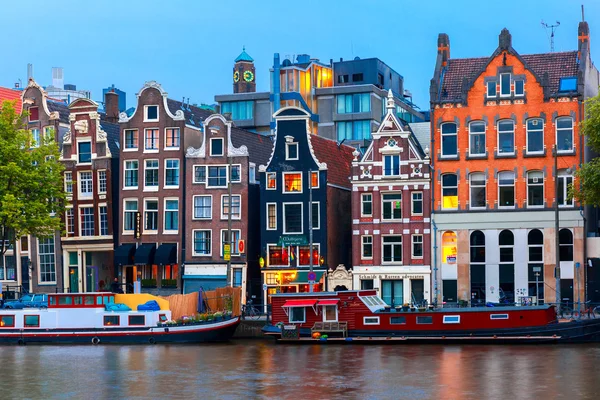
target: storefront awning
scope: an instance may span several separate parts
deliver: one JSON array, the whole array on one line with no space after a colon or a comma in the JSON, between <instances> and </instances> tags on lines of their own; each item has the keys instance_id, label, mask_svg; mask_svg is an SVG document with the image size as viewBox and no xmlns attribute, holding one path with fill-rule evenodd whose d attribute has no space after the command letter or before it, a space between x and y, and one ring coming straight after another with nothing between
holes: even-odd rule
<instances>
[{"instance_id":1,"label":"storefront awning","mask_svg":"<svg viewBox=\"0 0 600 400\"><path fill-rule=\"evenodd\" d=\"M327 299L323 300L319 300L318 302L318 306L325 306L336 305L339 303L339 299Z\"/></svg>"},{"instance_id":2,"label":"storefront awning","mask_svg":"<svg viewBox=\"0 0 600 400\"><path fill-rule=\"evenodd\" d=\"M293 281L290 282L290 284L308 284L308 277L309 271L298 271L296 277ZM317 275L316 276L315 282L319 282L324 273L324 271L315 271L313 272Z\"/></svg>"},{"instance_id":3,"label":"storefront awning","mask_svg":"<svg viewBox=\"0 0 600 400\"><path fill-rule=\"evenodd\" d=\"M115 249L114 256L114 261L116 266L132 265L133 263L134 254L137 246L133 243L130 244L123 244L119 246Z\"/></svg>"},{"instance_id":4,"label":"storefront awning","mask_svg":"<svg viewBox=\"0 0 600 400\"><path fill-rule=\"evenodd\" d=\"M154 264L159 265L168 265L177 264L177 244L161 244L156 250L154 258Z\"/></svg>"},{"instance_id":5,"label":"storefront awning","mask_svg":"<svg viewBox=\"0 0 600 400\"><path fill-rule=\"evenodd\" d=\"M137 249L134 256L134 265L154 265L154 256L156 249L156 244L141 244Z\"/></svg>"},{"instance_id":6,"label":"storefront awning","mask_svg":"<svg viewBox=\"0 0 600 400\"><path fill-rule=\"evenodd\" d=\"M296 300L287 300L282 307L284 308L295 307L313 307L317 304L317 299L301 299Z\"/></svg>"}]
</instances>

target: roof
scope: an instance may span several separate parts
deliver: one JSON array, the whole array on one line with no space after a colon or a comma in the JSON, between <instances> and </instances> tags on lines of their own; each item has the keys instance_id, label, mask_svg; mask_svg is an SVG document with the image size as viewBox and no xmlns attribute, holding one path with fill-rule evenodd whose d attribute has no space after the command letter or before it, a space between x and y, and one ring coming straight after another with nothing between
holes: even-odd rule
<instances>
[{"instance_id":1,"label":"roof","mask_svg":"<svg viewBox=\"0 0 600 400\"><path fill-rule=\"evenodd\" d=\"M246 62L252 62L254 61L252 57L245 51L245 47L243 47L243 51L242 52L235 60L235 62L245 61Z\"/></svg>"},{"instance_id":2,"label":"roof","mask_svg":"<svg viewBox=\"0 0 600 400\"><path fill-rule=\"evenodd\" d=\"M355 148L344 144L340 145L335 141L315 135L310 135L310 140L315 154L319 162L327 164L327 179L328 183L351 189L352 187L350 180L351 172L351 166L354 155Z\"/></svg>"},{"instance_id":3,"label":"roof","mask_svg":"<svg viewBox=\"0 0 600 400\"><path fill-rule=\"evenodd\" d=\"M0 87L0 104L4 101L12 101L16 100L17 101L16 106L16 110L19 115L22 111L22 105L21 92L19 91L14 90L2 87Z\"/></svg>"},{"instance_id":4,"label":"roof","mask_svg":"<svg viewBox=\"0 0 600 400\"><path fill-rule=\"evenodd\" d=\"M107 143L110 151L113 157L118 157L120 148L119 142L120 140L120 127L118 123L111 123L101 119L101 124L102 130L106 131L107 137Z\"/></svg>"},{"instance_id":5,"label":"roof","mask_svg":"<svg viewBox=\"0 0 600 400\"><path fill-rule=\"evenodd\" d=\"M413 133L417 141L423 150L426 148L428 148L431 140L430 134L431 128L430 122L420 122L416 123L409 123L409 126Z\"/></svg>"},{"instance_id":6,"label":"roof","mask_svg":"<svg viewBox=\"0 0 600 400\"><path fill-rule=\"evenodd\" d=\"M249 158L249 162L255 163L257 165L267 165L269 161L272 152L273 144L272 140L268 137L242 129L235 127L231 127L231 139L234 146L239 148L240 146L244 145L248 148Z\"/></svg>"},{"instance_id":7,"label":"roof","mask_svg":"<svg viewBox=\"0 0 600 400\"><path fill-rule=\"evenodd\" d=\"M547 72L549 77L550 93L553 94L559 91L560 77L570 77L577 76L578 68L577 51L569 52L545 53L538 54L520 55L526 65L537 75L539 79L543 78L545 72ZM463 78L467 78L471 84L483 70L490 60L490 57L481 57L479 58L449 59L448 64L444 72L440 96L440 101L461 101L461 89Z\"/></svg>"},{"instance_id":8,"label":"roof","mask_svg":"<svg viewBox=\"0 0 600 400\"><path fill-rule=\"evenodd\" d=\"M69 124L69 117L70 111L67 104L62 102L48 100L47 102L48 110L51 112L59 112L59 123Z\"/></svg>"},{"instance_id":9,"label":"roof","mask_svg":"<svg viewBox=\"0 0 600 400\"><path fill-rule=\"evenodd\" d=\"M167 99L167 105L172 113L175 114L177 110L183 110L185 118L185 123L200 128L203 122L206 118L214 113L213 111L207 110L175 100L171 99Z\"/></svg>"}]
</instances>

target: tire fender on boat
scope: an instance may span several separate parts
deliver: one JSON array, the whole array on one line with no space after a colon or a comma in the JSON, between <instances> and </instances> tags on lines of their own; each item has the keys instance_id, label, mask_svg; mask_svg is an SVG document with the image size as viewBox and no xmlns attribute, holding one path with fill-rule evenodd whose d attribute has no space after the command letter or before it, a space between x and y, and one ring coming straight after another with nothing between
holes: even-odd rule
<instances>
[{"instance_id":1,"label":"tire fender on boat","mask_svg":"<svg viewBox=\"0 0 600 400\"><path fill-rule=\"evenodd\" d=\"M157 343L156 342L155 338L151 337L148 340L149 343L153 345Z\"/></svg>"},{"instance_id":2,"label":"tire fender on boat","mask_svg":"<svg viewBox=\"0 0 600 400\"><path fill-rule=\"evenodd\" d=\"M97 337L93 337L91 342L92 342L93 345L98 345L100 343L100 339Z\"/></svg>"},{"instance_id":3,"label":"tire fender on boat","mask_svg":"<svg viewBox=\"0 0 600 400\"><path fill-rule=\"evenodd\" d=\"M169 332L169 328L164 328L164 330L167 334Z\"/></svg>"},{"instance_id":4,"label":"tire fender on boat","mask_svg":"<svg viewBox=\"0 0 600 400\"><path fill-rule=\"evenodd\" d=\"M17 342L18 345L21 346L25 345L25 341L21 338L19 338Z\"/></svg>"}]
</instances>

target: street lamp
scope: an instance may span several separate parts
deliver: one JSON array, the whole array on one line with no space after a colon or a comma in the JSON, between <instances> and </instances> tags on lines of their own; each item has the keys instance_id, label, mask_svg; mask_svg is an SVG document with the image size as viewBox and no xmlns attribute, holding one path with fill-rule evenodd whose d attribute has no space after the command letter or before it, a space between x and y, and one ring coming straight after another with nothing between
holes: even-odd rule
<instances>
[{"instance_id":1,"label":"street lamp","mask_svg":"<svg viewBox=\"0 0 600 400\"><path fill-rule=\"evenodd\" d=\"M541 267L533 267L533 270L535 274L536 280L536 305L539 305L539 277L540 275Z\"/></svg>"}]
</instances>

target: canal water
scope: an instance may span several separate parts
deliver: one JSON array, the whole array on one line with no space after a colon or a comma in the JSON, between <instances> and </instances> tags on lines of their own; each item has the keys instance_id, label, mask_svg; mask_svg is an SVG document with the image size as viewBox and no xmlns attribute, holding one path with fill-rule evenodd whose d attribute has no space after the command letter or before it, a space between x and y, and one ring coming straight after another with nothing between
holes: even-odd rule
<instances>
[{"instance_id":1,"label":"canal water","mask_svg":"<svg viewBox=\"0 0 600 400\"><path fill-rule=\"evenodd\" d=\"M278 345L256 340L214 345L124 346L46 346L0 347L0 399L118 399L122 398L143 399L185 398L190 399L403 399L600 399L600 345L536 346L341 345L325 346Z\"/></svg>"}]
</instances>

